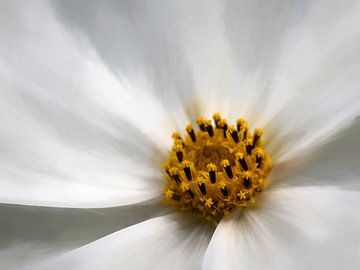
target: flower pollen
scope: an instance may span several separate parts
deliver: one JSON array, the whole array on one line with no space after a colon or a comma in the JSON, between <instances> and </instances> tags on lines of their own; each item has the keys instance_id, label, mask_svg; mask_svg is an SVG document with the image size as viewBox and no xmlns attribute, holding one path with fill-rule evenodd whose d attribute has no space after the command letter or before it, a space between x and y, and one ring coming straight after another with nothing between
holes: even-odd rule
<instances>
[{"instance_id":1,"label":"flower pollen","mask_svg":"<svg viewBox=\"0 0 360 270\"><path fill-rule=\"evenodd\" d=\"M201 116L196 121L199 127L197 132L190 123L186 128L186 134L184 140L179 132L174 132L172 136L174 143L170 153L163 165L165 172L164 176L166 180L164 195L168 202L182 212L194 212L203 215L206 219L218 221L233 210L239 207L245 207L255 202L255 194L263 190L265 186L267 177L271 169L271 163L269 157L263 148L262 129L255 129L252 134L249 130L247 122L242 118L237 120L236 127L228 124L226 119L222 118L218 112L213 115L214 127L210 121Z\"/></svg>"}]
</instances>

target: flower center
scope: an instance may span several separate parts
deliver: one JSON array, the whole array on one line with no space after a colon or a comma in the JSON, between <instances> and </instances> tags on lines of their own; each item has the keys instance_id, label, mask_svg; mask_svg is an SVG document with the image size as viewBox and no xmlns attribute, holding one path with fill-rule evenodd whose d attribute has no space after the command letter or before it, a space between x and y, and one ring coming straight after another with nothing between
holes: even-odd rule
<instances>
[{"instance_id":1,"label":"flower center","mask_svg":"<svg viewBox=\"0 0 360 270\"><path fill-rule=\"evenodd\" d=\"M167 201L181 211L186 212L190 211L199 213L208 219L219 221L222 217L238 207L245 207L255 202L255 194L263 190L266 182L266 178L271 169L270 158L263 149L262 130L256 128L252 134L245 119L238 119L235 127L227 124L226 119L222 118L218 112L213 115L214 127L211 121L201 117L196 120L200 130L196 131L190 123L186 128L186 134L184 140L178 132L173 133L174 144L170 153L163 165L165 172L166 185L164 191Z\"/></svg>"}]
</instances>

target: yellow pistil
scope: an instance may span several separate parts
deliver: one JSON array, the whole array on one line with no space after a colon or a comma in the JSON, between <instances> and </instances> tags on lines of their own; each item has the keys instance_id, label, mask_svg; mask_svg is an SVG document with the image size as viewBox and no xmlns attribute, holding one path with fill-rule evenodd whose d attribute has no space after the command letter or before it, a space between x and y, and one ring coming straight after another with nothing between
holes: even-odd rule
<instances>
[{"instance_id":1,"label":"yellow pistil","mask_svg":"<svg viewBox=\"0 0 360 270\"><path fill-rule=\"evenodd\" d=\"M213 117L214 125L207 118L199 117L196 121L200 129L196 131L190 123L187 127L183 138L179 132L173 132L174 145L167 159L163 164L164 174L166 181L164 192L165 197L169 203L175 206L178 210L187 212L191 211L203 215L206 219L219 221L224 216L229 214L238 207L245 207L255 202L255 194L265 189L266 179L271 169L270 158L263 148L262 129L256 129L251 134L247 122L241 118L236 121L236 126L229 125L226 119L222 118L219 113L215 113Z\"/></svg>"},{"instance_id":2,"label":"yellow pistil","mask_svg":"<svg viewBox=\"0 0 360 270\"><path fill-rule=\"evenodd\" d=\"M211 208L212 207L214 203L213 204L212 198L209 198L205 200L205 206L209 208Z\"/></svg>"},{"instance_id":3,"label":"yellow pistil","mask_svg":"<svg viewBox=\"0 0 360 270\"><path fill-rule=\"evenodd\" d=\"M169 189L168 188L165 192L165 194L166 198L172 199L171 198L173 197L174 193L175 192Z\"/></svg>"},{"instance_id":4,"label":"yellow pistil","mask_svg":"<svg viewBox=\"0 0 360 270\"><path fill-rule=\"evenodd\" d=\"M245 200L247 197L247 192L246 191L242 191L242 190L237 194L241 200Z\"/></svg>"}]
</instances>

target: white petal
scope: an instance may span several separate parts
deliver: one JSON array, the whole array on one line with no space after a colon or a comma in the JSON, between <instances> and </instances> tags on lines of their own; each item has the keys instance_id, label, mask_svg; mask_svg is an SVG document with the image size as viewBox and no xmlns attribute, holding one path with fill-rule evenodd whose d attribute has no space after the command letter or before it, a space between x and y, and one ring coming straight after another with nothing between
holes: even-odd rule
<instances>
[{"instance_id":1,"label":"white petal","mask_svg":"<svg viewBox=\"0 0 360 270\"><path fill-rule=\"evenodd\" d=\"M354 104L359 101L353 87L358 84L356 76L358 67L357 28L359 10L356 1L324 3L310 2L285 4L277 0L265 3L261 1L241 2L200 2L194 5L192 1L172 1L160 6L149 3L120 3L108 2L104 4L95 3L84 7L81 2L71 3L57 2L55 6L59 15L71 29L88 37L102 59L115 71L126 74L130 81L136 83L138 73L153 80L152 89L167 107L169 112L182 116L184 106L190 117L200 113L209 116L215 111L221 111L232 120L236 117L245 116L255 125L264 125L277 116L269 129L281 132L284 124L289 126L281 135L286 136L291 132L299 132L298 127L304 125L302 131L314 132L314 125L311 116L327 118L323 121L324 127L316 136L306 136L311 142L344 120L351 118L355 114L353 107L344 112L331 115L327 109L335 105L334 110L342 110L349 99ZM314 108L325 96L327 99L322 107ZM337 104L338 98L339 88L344 96ZM298 148L304 148L301 136ZM285 115L289 117L283 120L277 114ZM81 9L85 16L81 16L76 12ZM180 128L186 118L181 116ZM294 112L288 112L290 108L295 108ZM285 155L278 150L279 157ZM312 103L308 104L310 94ZM295 113L305 114L299 116Z\"/></svg>"},{"instance_id":2,"label":"white petal","mask_svg":"<svg viewBox=\"0 0 360 270\"><path fill-rule=\"evenodd\" d=\"M326 144L316 151L312 151L309 155L283 163L278 166L274 166L273 170L270 175L271 183L271 188L282 186L335 186L338 188L349 190L360 190L360 181L359 177L360 173L359 163L360 157L360 122L359 119L352 126L337 136L333 138L334 140Z\"/></svg>"},{"instance_id":3,"label":"white petal","mask_svg":"<svg viewBox=\"0 0 360 270\"><path fill-rule=\"evenodd\" d=\"M77 39L63 27L47 2L41 1L31 4L24 1L2 4L1 31L6 34L0 36L0 85L0 118L1 122L0 141L1 180L0 201L4 203L26 204L73 207L99 207L121 205L150 199L159 196L162 176L159 170L164 156L164 147L170 140L171 123L164 121L166 114L155 98L146 89L134 96L131 91L139 91L139 85L129 85L126 79L114 75L85 39Z\"/></svg>"},{"instance_id":4,"label":"white petal","mask_svg":"<svg viewBox=\"0 0 360 270\"><path fill-rule=\"evenodd\" d=\"M171 117L178 128L183 128L184 122L189 121L193 114L198 114L193 97L194 88L192 75L189 69L183 46L187 38L186 33L196 25L200 18L194 9L199 10L203 8L201 4L174 2L169 2L158 5L154 3L118 2L107 1L103 3L94 2L90 6L82 2L68 2L58 1L53 3L58 16L68 28L80 35L86 37L109 68L117 74L126 75L127 80L133 85L147 88L160 100L161 104L166 110L166 114ZM202 29L195 29L196 34ZM209 10L214 9L208 5ZM96 17L96 20L90 19Z\"/></svg>"},{"instance_id":5,"label":"white petal","mask_svg":"<svg viewBox=\"0 0 360 270\"><path fill-rule=\"evenodd\" d=\"M201 114L209 118L215 111L220 111L229 119L245 115L249 120L255 120L261 110L256 104L264 99L263 95L268 86L271 72L263 72L258 66L272 67L281 47L281 35L291 24L297 12L297 6L286 5L282 7L277 3L272 7L272 2L264 7L262 3L241 3L237 5L230 2L212 1L200 1L196 3L192 1L169 1L165 4L159 5L149 2L140 4L135 2L128 3L106 2L106 4L94 3L85 7L82 2L67 2L59 1L54 5L61 19L74 31L86 36L107 65L116 72L126 74L131 83L137 84L139 74L152 81L151 89L162 102L168 113L172 115L177 127L182 129L186 121L192 121ZM261 28L264 23L269 31L266 36ZM268 52L275 52L273 56L268 57ZM263 11L259 16L258 12L262 7ZM78 10L83 11L79 15Z\"/></svg>"},{"instance_id":6,"label":"white petal","mask_svg":"<svg viewBox=\"0 0 360 270\"><path fill-rule=\"evenodd\" d=\"M102 209L83 209L61 208L53 208L16 205L0 205L0 220L1 224L0 237L1 241L0 246L0 269L20 269L20 267L27 265L29 261L43 257L47 257L51 254L69 251L82 246L121 229L154 217L163 215L169 212L159 201L145 203L141 204Z\"/></svg>"},{"instance_id":7,"label":"white petal","mask_svg":"<svg viewBox=\"0 0 360 270\"><path fill-rule=\"evenodd\" d=\"M238 218L230 218L223 220L217 228L207 250L204 260L204 269L338 269L342 268L351 269L359 269L360 221L358 211L360 204L360 192L342 191L331 188L311 187L313 188L290 188L266 192L257 208L244 211Z\"/></svg>"},{"instance_id":8,"label":"white petal","mask_svg":"<svg viewBox=\"0 0 360 270\"><path fill-rule=\"evenodd\" d=\"M304 7L302 3L296 4L273 1L235 1L207 2L203 3L206 9L205 15L199 18L200 23L196 24L188 31L185 48L187 52L189 65L194 75L194 82L199 94L197 98L201 105L202 112L207 116L211 116L213 112L218 111L222 112L223 116L234 122L238 117L244 117L254 125L266 123L271 115L267 112L265 119L260 119L270 98L275 95L274 102L280 102L276 99L279 95L272 87L273 81L281 59L282 45L287 32L292 29L294 24L302 14ZM273 104L271 112L277 111L279 105ZM284 93L280 93L282 99L289 98ZM203 10L197 12L202 14Z\"/></svg>"},{"instance_id":9,"label":"white petal","mask_svg":"<svg viewBox=\"0 0 360 270\"><path fill-rule=\"evenodd\" d=\"M213 229L206 224L201 224L193 220L187 219L183 216L173 215L166 216L155 218L114 233L55 259L44 263L36 269L94 269L120 269L124 268L133 269L148 269L152 268L159 269L198 269L212 233Z\"/></svg>"},{"instance_id":10,"label":"white petal","mask_svg":"<svg viewBox=\"0 0 360 270\"><path fill-rule=\"evenodd\" d=\"M288 159L322 142L345 126L359 113L360 93L357 89L360 83L358 77L360 62L358 30L360 7L356 1L324 3L319 2L283 3L283 1L268 1L232 2L228 1L223 5L212 5L216 11L210 9L205 18L206 23L194 26L194 30L189 30L185 47L187 51L189 65L194 75L194 82L199 93L198 99L203 113L207 116L218 110L222 112L232 121L241 116L246 117L254 127L265 127L265 133L273 157L280 161ZM200 28L203 34L196 33Z\"/></svg>"},{"instance_id":11,"label":"white petal","mask_svg":"<svg viewBox=\"0 0 360 270\"><path fill-rule=\"evenodd\" d=\"M228 2L213 15L208 28L202 27L204 35L189 35L187 46L189 64L194 73L196 89L202 94L199 98L204 114L209 117L212 112L220 110L233 121L238 117L245 116L253 127L264 127L267 146L274 161L278 163L288 160L305 153L324 143L332 136L350 124L354 117L360 114L359 74L360 70L359 35L360 6L357 1L323 3L315 1L285 4L281 1L252 1L248 2Z\"/></svg>"},{"instance_id":12,"label":"white petal","mask_svg":"<svg viewBox=\"0 0 360 270\"><path fill-rule=\"evenodd\" d=\"M356 1L343 2L335 1L331 4L314 1L309 4L301 18L300 23L287 33L283 47L281 61L272 86L274 92L264 110L265 118L272 115L271 110L275 115L266 126L266 131L268 147L277 163L294 158L328 141L332 136L348 126L355 117L360 114L360 93L359 88L360 80L358 75L360 71L360 53L358 49L360 42L359 34L360 12L360 4Z\"/></svg>"}]
</instances>

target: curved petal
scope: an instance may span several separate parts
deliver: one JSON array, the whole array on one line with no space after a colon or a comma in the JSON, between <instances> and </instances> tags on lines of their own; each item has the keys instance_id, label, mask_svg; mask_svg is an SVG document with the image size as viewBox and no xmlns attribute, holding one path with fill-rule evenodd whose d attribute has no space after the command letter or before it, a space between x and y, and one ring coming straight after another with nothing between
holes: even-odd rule
<instances>
[{"instance_id":1,"label":"curved petal","mask_svg":"<svg viewBox=\"0 0 360 270\"><path fill-rule=\"evenodd\" d=\"M348 269L355 269L359 268L360 219L357 213L360 202L360 192L345 191L322 187L302 188L286 188L267 192L263 194L259 207L255 209L247 209L238 218L233 217L222 221L215 232L205 256L203 265L205 269L236 269L240 268L247 269L338 269L344 267Z\"/></svg>"},{"instance_id":2,"label":"curved petal","mask_svg":"<svg viewBox=\"0 0 360 270\"><path fill-rule=\"evenodd\" d=\"M106 64L117 73L125 73L131 82L137 84L139 74L152 81L150 89L160 99L177 124L178 128L182 129L185 121L192 121L201 114L208 117L218 110L231 119L242 115L254 121L261 110L256 103L263 101L272 73L261 70L262 66L272 67L280 52L283 36L304 8L299 5L280 5L279 1L268 1L266 5L259 1L244 2L218 1L168 1L159 5L150 1L130 2L115 2L111 1L86 3L81 1L73 2L56 1L54 6L61 19L67 27L80 35L85 35ZM262 25L266 25L267 33L262 29ZM79 17L78 9L82 11Z\"/></svg>"},{"instance_id":3,"label":"curved petal","mask_svg":"<svg viewBox=\"0 0 360 270\"><path fill-rule=\"evenodd\" d=\"M269 150L277 163L294 158L327 142L332 136L348 126L355 117L360 114L360 95L359 89L360 54L358 49L360 42L358 25L360 21L360 6L357 1L341 2L335 1L331 4L310 1L306 11L302 17L301 23L288 33L283 46L280 67L275 76L272 88L280 95L271 95L268 104L263 110L266 117L273 116L267 124L265 134L269 135L267 139ZM278 109L272 110L275 105Z\"/></svg>"},{"instance_id":4,"label":"curved petal","mask_svg":"<svg viewBox=\"0 0 360 270\"><path fill-rule=\"evenodd\" d=\"M17 205L0 205L0 221L1 225L0 236L1 241L0 246L0 269L20 269L36 258L46 257L57 252L65 252L82 246L97 239L124 228L151 218L163 215L168 212L168 208L164 207L161 201L150 201L149 202L138 204L113 208L99 209L83 209L61 208L53 208Z\"/></svg>"},{"instance_id":5,"label":"curved petal","mask_svg":"<svg viewBox=\"0 0 360 270\"><path fill-rule=\"evenodd\" d=\"M358 30L360 5L355 1L325 3L310 1L296 3L273 0L265 4L261 1L198 2L195 6L193 1L170 1L159 6L146 1L126 3L109 2L105 4L96 2L83 8L83 2L70 3L59 1L54 5L59 15L72 30L87 37L98 53L111 69L127 74L131 81L135 83L139 72L153 81L152 90L167 108L169 113L183 116L184 107L189 118L200 113L209 116L215 111L223 111L231 121L234 117L244 116L255 126L266 126L271 141L269 145L274 157L280 161L288 159L330 136L343 127L359 112L358 74L359 70ZM186 118L181 117L178 122L181 129ZM81 9L86 16L80 16L76 11Z\"/></svg>"},{"instance_id":6,"label":"curved petal","mask_svg":"<svg viewBox=\"0 0 360 270\"><path fill-rule=\"evenodd\" d=\"M360 154L360 119L357 119L351 127L345 130L337 136L330 142L321 147L317 151L312 151L307 155L285 162L274 168L270 175L271 183L269 189L274 188L290 186L334 186L341 189L350 190L360 190L360 170L359 166Z\"/></svg>"},{"instance_id":7,"label":"curved petal","mask_svg":"<svg viewBox=\"0 0 360 270\"><path fill-rule=\"evenodd\" d=\"M359 70L360 72L359 33L360 4L356 1L341 2L337 1L328 2L304 1L300 3L276 1L237 1L228 1L217 15L212 17L211 31L205 31L206 35L193 35L188 46L188 61L194 74L194 80L204 114L209 117L215 111L223 111L233 121L240 116L244 116L253 127L264 127L264 134L268 149L277 164L306 153L329 140L332 136L348 126L355 117L360 114Z\"/></svg>"},{"instance_id":8,"label":"curved petal","mask_svg":"<svg viewBox=\"0 0 360 270\"><path fill-rule=\"evenodd\" d=\"M189 64L194 75L194 81L200 96L198 98L205 115L210 116L216 111L223 112L225 117L232 121L244 116L254 126L266 124L273 114L279 110L279 101L286 100L291 93L284 93L273 87L275 78L282 56L283 45L289 31L293 30L295 26L301 23L302 17L307 7L307 2L296 3L273 0L264 2L255 0L256 1L216 1L215 3L206 1L202 6L210 5L214 10L206 13L211 14L211 20L208 24L192 27L196 29L201 27L202 33L190 35L185 46L187 50ZM271 107L270 112L264 113L267 105Z\"/></svg>"},{"instance_id":9,"label":"curved petal","mask_svg":"<svg viewBox=\"0 0 360 270\"><path fill-rule=\"evenodd\" d=\"M159 196L162 176L159 171L164 155L164 147L171 139L169 135L173 125L165 120L166 114L156 98L145 89L138 95L131 94L138 89L138 85L129 85L125 79L115 75L103 62L86 40L78 40L62 26L48 2L39 1L31 5L25 1L2 3L1 16L0 58L0 118L1 122L0 141L0 177L1 181L0 202L7 203L68 207L100 207L121 205L145 200Z\"/></svg>"},{"instance_id":10,"label":"curved petal","mask_svg":"<svg viewBox=\"0 0 360 270\"><path fill-rule=\"evenodd\" d=\"M174 215L168 215L161 217L155 218L114 233L80 248L39 265L36 265L37 269L102 269L117 269L125 267L131 269L148 269L153 267L157 269L198 269L212 233L213 228L182 216Z\"/></svg>"},{"instance_id":11,"label":"curved petal","mask_svg":"<svg viewBox=\"0 0 360 270\"><path fill-rule=\"evenodd\" d=\"M194 9L200 10L204 7L199 3L190 5L187 3L170 1L159 5L149 1L129 2L122 2L106 1L102 3L95 1L90 2L82 1L72 2L54 1L53 6L62 22L78 35L85 36L109 69L113 70L115 74L124 74L131 84L146 88L160 100L167 113L178 127L182 129L184 124L194 114L198 114L193 97L194 88L192 75L188 65L183 46L187 39L186 32L202 21ZM206 17L212 17L205 10L202 14ZM214 10L209 5L207 10ZM142 77L146 81L139 81ZM81 15L77 12L81 9ZM198 33L199 29L193 31Z\"/></svg>"}]
</instances>

